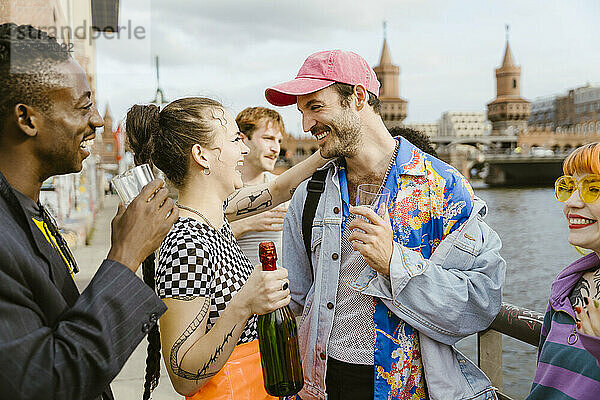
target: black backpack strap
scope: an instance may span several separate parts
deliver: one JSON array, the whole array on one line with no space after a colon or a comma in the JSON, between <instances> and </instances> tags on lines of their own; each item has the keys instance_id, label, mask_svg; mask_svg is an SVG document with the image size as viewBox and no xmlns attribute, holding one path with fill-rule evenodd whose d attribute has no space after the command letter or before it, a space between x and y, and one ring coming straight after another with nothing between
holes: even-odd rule
<instances>
[{"instance_id":1,"label":"black backpack strap","mask_svg":"<svg viewBox=\"0 0 600 400\"><path fill-rule=\"evenodd\" d=\"M321 195L324 191L325 187L325 179L327 175L328 169L323 169L321 170L317 170L312 176L307 185L307 195L304 204L302 219L302 233L306 252L310 265L313 278L314 280L314 270L311 259L311 248L312 226L316 211Z\"/></svg>"}]
</instances>

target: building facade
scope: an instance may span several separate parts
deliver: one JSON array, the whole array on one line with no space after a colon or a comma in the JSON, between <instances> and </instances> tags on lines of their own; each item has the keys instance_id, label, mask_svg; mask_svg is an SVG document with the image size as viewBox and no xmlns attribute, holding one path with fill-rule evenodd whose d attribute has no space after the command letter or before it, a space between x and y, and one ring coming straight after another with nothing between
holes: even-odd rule
<instances>
[{"instance_id":1,"label":"building facade","mask_svg":"<svg viewBox=\"0 0 600 400\"><path fill-rule=\"evenodd\" d=\"M544 129L548 128L549 129L554 130L557 116L556 114L557 96L548 96L546 97L540 97L531 102L531 113L528 122L529 128Z\"/></svg>"},{"instance_id":2,"label":"building facade","mask_svg":"<svg viewBox=\"0 0 600 400\"><path fill-rule=\"evenodd\" d=\"M586 85L587 86L575 89L572 96L573 100L574 118L574 132L576 133L585 135L600 134L600 87L596 86Z\"/></svg>"},{"instance_id":3,"label":"building facade","mask_svg":"<svg viewBox=\"0 0 600 400\"><path fill-rule=\"evenodd\" d=\"M586 143L600 141L600 87L588 85L582 87L571 89L565 94L556 95L535 100L532 104L532 113L529 119L529 127L519 135L519 146L526 148L540 147L558 152L567 152Z\"/></svg>"},{"instance_id":4,"label":"building facade","mask_svg":"<svg viewBox=\"0 0 600 400\"><path fill-rule=\"evenodd\" d=\"M549 128L528 127L528 129L520 134L518 138L518 145L525 152L531 153L531 149L537 149L552 150L555 154L566 153L585 144L592 142L600 141L600 133L575 133L565 132L559 133Z\"/></svg>"},{"instance_id":5,"label":"building facade","mask_svg":"<svg viewBox=\"0 0 600 400\"><path fill-rule=\"evenodd\" d=\"M73 58L77 61L86 73L92 92L95 93L96 86L95 57L95 48L92 33L93 22L91 0L72 1L68 0L3 0L0 6L0 23L13 22L19 25L28 24L45 31L50 35L56 37L59 42L65 44L72 53Z\"/></svg>"},{"instance_id":6,"label":"building facade","mask_svg":"<svg viewBox=\"0 0 600 400\"><path fill-rule=\"evenodd\" d=\"M529 120L529 130L539 130L548 129L558 134L580 134L585 135L596 134L600 134L600 86L595 86L589 85L569 90L565 95L557 95L545 98L535 100L532 104L532 114Z\"/></svg>"},{"instance_id":7,"label":"building facade","mask_svg":"<svg viewBox=\"0 0 600 400\"><path fill-rule=\"evenodd\" d=\"M447 136L460 137L471 137L475 138L483 136L490 135L492 129L492 125L490 121L488 121L484 112L471 112L449 111L443 113L440 119L439 126L439 136L449 137Z\"/></svg>"}]
</instances>

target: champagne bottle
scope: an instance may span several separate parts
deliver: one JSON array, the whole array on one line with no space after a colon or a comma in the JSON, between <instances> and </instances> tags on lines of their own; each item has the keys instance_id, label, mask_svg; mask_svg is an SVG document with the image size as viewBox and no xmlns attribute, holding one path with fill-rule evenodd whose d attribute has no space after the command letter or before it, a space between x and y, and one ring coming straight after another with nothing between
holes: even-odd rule
<instances>
[{"instance_id":1,"label":"champagne bottle","mask_svg":"<svg viewBox=\"0 0 600 400\"><path fill-rule=\"evenodd\" d=\"M266 392L272 396L281 397L293 395L300 391L304 384L295 317L287 305L268 314L258 316L257 326L263 376ZM259 246L259 256L264 271L275 270L277 257L275 246L273 242L262 242Z\"/></svg>"}]
</instances>

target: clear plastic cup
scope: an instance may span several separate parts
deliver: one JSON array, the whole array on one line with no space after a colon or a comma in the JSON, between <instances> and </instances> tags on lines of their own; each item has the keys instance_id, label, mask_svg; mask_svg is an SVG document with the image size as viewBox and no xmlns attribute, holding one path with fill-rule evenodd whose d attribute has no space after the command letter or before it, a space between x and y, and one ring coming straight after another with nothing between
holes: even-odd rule
<instances>
[{"instance_id":1,"label":"clear plastic cup","mask_svg":"<svg viewBox=\"0 0 600 400\"><path fill-rule=\"evenodd\" d=\"M390 194L390 190L382 186L374 184L360 184L357 189L356 206L366 206L374 210L382 219L385 215L386 209L388 205Z\"/></svg>"},{"instance_id":2,"label":"clear plastic cup","mask_svg":"<svg viewBox=\"0 0 600 400\"><path fill-rule=\"evenodd\" d=\"M122 202L127 206L141 191L143 187L154 179L154 176L150 167L149 164L143 164L122 173L116 176L112 179L112 183L120 197Z\"/></svg>"}]
</instances>

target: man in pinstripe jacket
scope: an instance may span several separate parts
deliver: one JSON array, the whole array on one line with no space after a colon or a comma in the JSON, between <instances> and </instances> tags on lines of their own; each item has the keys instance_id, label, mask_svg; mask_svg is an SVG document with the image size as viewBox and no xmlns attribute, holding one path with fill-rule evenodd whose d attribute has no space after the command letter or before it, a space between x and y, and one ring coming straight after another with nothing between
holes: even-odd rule
<instances>
[{"instance_id":1,"label":"man in pinstripe jacket","mask_svg":"<svg viewBox=\"0 0 600 400\"><path fill-rule=\"evenodd\" d=\"M50 176L81 171L83 160L90 154L84 146L103 122L91 98L91 92L83 70L53 38L30 26L3 24L0 28L0 399L113 399L109 385L133 351L166 308L151 288L134 274L140 263L157 248L177 217L177 212L160 179L148 184L126 210L122 205L112 223L112 246L108 255L83 293L79 293L71 276L78 268L54 222L38 201L41 183Z\"/></svg>"}]
</instances>

